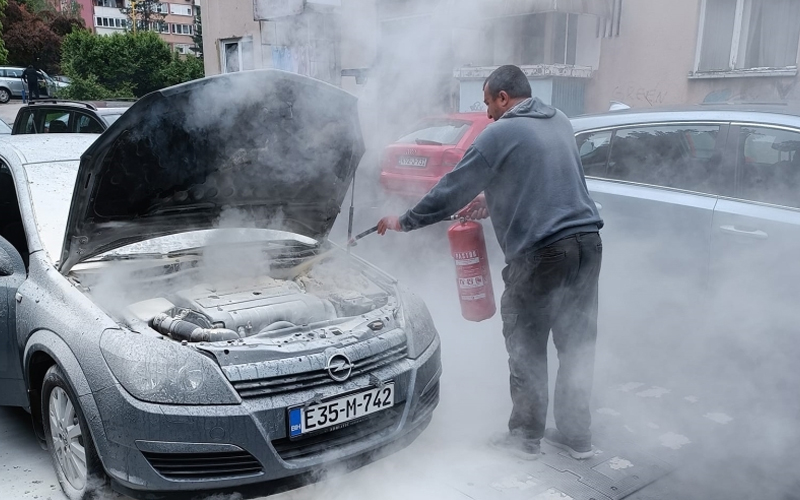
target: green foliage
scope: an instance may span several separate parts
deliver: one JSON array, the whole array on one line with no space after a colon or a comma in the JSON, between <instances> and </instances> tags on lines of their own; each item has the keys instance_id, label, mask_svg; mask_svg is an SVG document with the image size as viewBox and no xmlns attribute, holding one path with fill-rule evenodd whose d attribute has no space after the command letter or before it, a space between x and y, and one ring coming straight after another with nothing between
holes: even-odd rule
<instances>
[{"instance_id":1,"label":"green foliage","mask_svg":"<svg viewBox=\"0 0 800 500\"><path fill-rule=\"evenodd\" d=\"M161 12L162 4L159 0L138 0L134 4L130 4L120 8L119 11L127 16L130 26L135 26L137 31L157 31L159 27L163 25L166 14Z\"/></svg>"},{"instance_id":2,"label":"green foliage","mask_svg":"<svg viewBox=\"0 0 800 500\"><path fill-rule=\"evenodd\" d=\"M8 64L8 51L6 47L3 35L3 23L1 23L5 21L5 14L6 8L8 4L8 0L0 0L0 64Z\"/></svg>"},{"instance_id":3,"label":"green foliage","mask_svg":"<svg viewBox=\"0 0 800 500\"><path fill-rule=\"evenodd\" d=\"M83 29L85 23L78 17L73 17L46 7L48 3L38 6L30 0L26 3L21 3L16 0L11 0L2 11L5 17L5 29L2 36L5 46L8 51L7 63L22 66L33 64L49 73L56 74L60 72L60 63L61 55L60 50L61 42L64 36L74 31ZM40 9L32 13L33 8Z\"/></svg>"},{"instance_id":4,"label":"green foliage","mask_svg":"<svg viewBox=\"0 0 800 500\"><path fill-rule=\"evenodd\" d=\"M203 62L194 57L182 58L153 32L119 33L108 36L99 36L82 30L66 36L62 48L62 66L64 73L73 80L68 97L78 99L104 99L110 97L139 97L156 90L203 76Z\"/></svg>"}]
</instances>

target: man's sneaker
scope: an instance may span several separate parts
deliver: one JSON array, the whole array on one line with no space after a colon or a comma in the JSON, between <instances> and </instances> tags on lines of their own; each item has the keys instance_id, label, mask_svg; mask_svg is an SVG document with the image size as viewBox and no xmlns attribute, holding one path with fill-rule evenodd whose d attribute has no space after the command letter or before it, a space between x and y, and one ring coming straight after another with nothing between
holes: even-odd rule
<instances>
[{"instance_id":1,"label":"man's sneaker","mask_svg":"<svg viewBox=\"0 0 800 500\"><path fill-rule=\"evenodd\" d=\"M518 458L525 460L535 460L539 458L540 454L540 441L526 438L516 433L503 432L493 436L490 441L491 445L497 449L509 453Z\"/></svg>"},{"instance_id":2,"label":"man's sneaker","mask_svg":"<svg viewBox=\"0 0 800 500\"><path fill-rule=\"evenodd\" d=\"M572 458L577 459L586 459L594 456L594 450L591 444L585 445L578 445L574 443L570 443L560 431L554 428L548 428L545 430L544 437L545 441L553 446L567 451Z\"/></svg>"}]
</instances>

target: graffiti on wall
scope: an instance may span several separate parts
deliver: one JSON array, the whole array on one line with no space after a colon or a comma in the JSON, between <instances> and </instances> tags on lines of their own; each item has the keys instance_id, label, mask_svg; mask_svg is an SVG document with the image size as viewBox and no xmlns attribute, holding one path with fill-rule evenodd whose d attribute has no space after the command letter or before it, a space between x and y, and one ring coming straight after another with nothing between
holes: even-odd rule
<instances>
[{"instance_id":1,"label":"graffiti on wall","mask_svg":"<svg viewBox=\"0 0 800 500\"><path fill-rule=\"evenodd\" d=\"M664 104L668 93L666 90L660 88L660 84L653 87L638 86L632 85L626 85L616 86L612 94L612 100L619 101L632 106L637 104L642 105L646 104L652 107L653 106Z\"/></svg>"},{"instance_id":2,"label":"graffiti on wall","mask_svg":"<svg viewBox=\"0 0 800 500\"><path fill-rule=\"evenodd\" d=\"M760 101L766 102L775 101L800 100L800 80L795 79L788 82L774 81L767 84L753 85L748 85L738 89L725 88L721 89L716 89L708 92L703 100L706 103L718 102L747 101L751 102Z\"/></svg>"}]
</instances>

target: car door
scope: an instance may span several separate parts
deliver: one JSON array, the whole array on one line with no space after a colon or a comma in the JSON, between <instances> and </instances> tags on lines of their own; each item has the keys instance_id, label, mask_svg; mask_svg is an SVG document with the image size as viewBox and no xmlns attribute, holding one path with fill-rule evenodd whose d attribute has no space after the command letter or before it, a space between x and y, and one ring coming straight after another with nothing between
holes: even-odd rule
<instances>
[{"instance_id":1,"label":"car door","mask_svg":"<svg viewBox=\"0 0 800 500\"><path fill-rule=\"evenodd\" d=\"M13 95L18 97L22 95L23 84L22 79L23 70L18 68L6 68L5 71L6 80Z\"/></svg>"},{"instance_id":2,"label":"car door","mask_svg":"<svg viewBox=\"0 0 800 500\"><path fill-rule=\"evenodd\" d=\"M718 308L734 325L743 326L754 333L771 327L796 329L796 304L800 291L800 265L797 260L800 253L800 128L773 125L740 123L732 126L730 140L736 155L737 175L736 191L733 197L720 199L714 213L712 240L713 261L712 276Z\"/></svg>"},{"instance_id":3,"label":"car door","mask_svg":"<svg viewBox=\"0 0 800 500\"><path fill-rule=\"evenodd\" d=\"M719 194L732 189L733 172L726 176L726 171L730 166L724 159L723 149L728 128L726 123L680 123L676 122L619 127L582 132L576 135L590 192L605 223L602 233L604 245L603 275L601 279L603 306L607 314L630 321L629 325L653 330L655 319L676 318L675 313L695 304L707 283L713 210Z\"/></svg>"}]
</instances>

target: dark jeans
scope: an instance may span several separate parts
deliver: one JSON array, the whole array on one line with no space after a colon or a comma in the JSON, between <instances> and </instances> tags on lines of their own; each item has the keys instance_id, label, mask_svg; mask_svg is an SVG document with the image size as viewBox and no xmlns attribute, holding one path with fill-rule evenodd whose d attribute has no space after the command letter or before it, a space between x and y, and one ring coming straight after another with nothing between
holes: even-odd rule
<instances>
[{"instance_id":1,"label":"dark jeans","mask_svg":"<svg viewBox=\"0 0 800 500\"><path fill-rule=\"evenodd\" d=\"M28 81L28 99L39 99L40 97L38 82L32 82Z\"/></svg>"},{"instance_id":2,"label":"dark jeans","mask_svg":"<svg viewBox=\"0 0 800 500\"><path fill-rule=\"evenodd\" d=\"M512 261L503 271L505 287L501 302L504 335L509 356L510 384L513 407L508 429L531 439L541 439L545 429L548 401L547 342L551 330L558 353L559 365L554 394L554 411L556 426L575 447L591 444L591 418L589 405L593 381L598 305L598 281L602 257L602 242L598 233L581 233L559 240L548 246Z\"/></svg>"}]
</instances>

